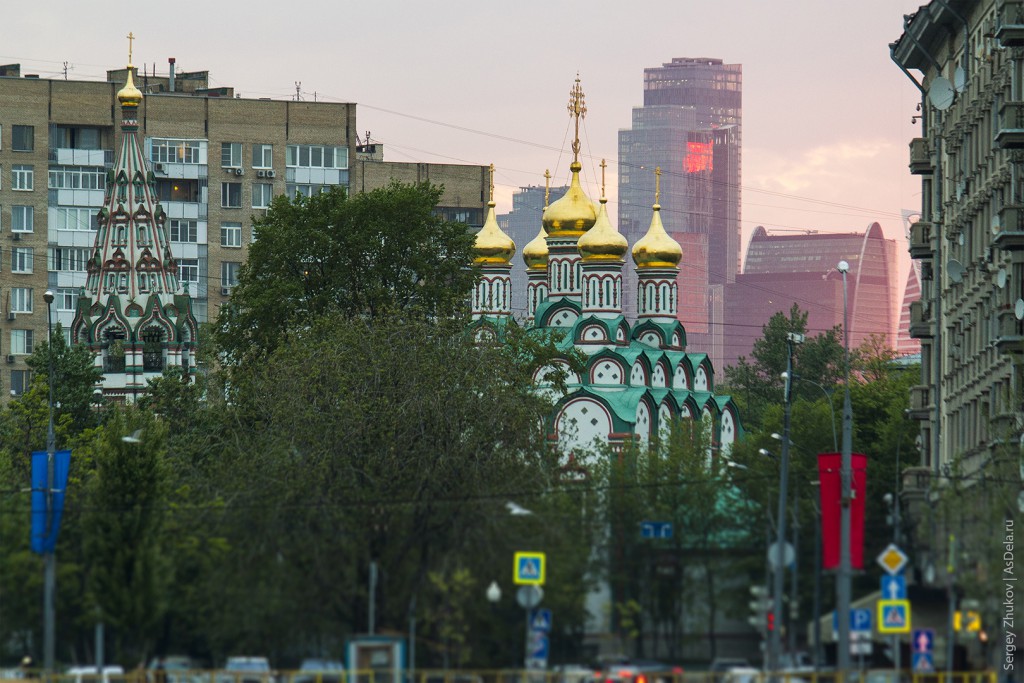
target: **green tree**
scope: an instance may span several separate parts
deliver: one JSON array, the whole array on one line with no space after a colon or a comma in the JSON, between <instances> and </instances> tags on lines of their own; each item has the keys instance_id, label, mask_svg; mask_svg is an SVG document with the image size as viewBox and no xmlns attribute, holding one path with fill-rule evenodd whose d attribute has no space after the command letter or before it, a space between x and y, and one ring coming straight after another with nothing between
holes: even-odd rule
<instances>
[{"instance_id":1,"label":"green tree","mask_svg":"<svg viewBox=\"0 0 1024 683\"><path fill-rule=\"evenodd\" d=\"M428 314L446 316L463 310L478 273L470 267L474 237L463 223L444 220L433 213L443 190L425 183L409 185L394 182L384 188L349 195L341 187L311 196L276 197L266 217L257 221L254 228L260 237L251 247L229 307L224 307L218 321L217 342L230 359L267 352L290 340L294 332L326 312L337 312L348 317L378 317L415 308Z\"/></svg>"}]
</instances>

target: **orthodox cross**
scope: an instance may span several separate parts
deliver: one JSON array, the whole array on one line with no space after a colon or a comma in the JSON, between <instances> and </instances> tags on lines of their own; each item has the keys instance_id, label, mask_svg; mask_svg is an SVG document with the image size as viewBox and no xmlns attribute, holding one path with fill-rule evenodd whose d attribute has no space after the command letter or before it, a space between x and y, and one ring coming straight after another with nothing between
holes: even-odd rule
<instances>
[{"instance_id":1,"label":"orthodox cross","mask_svg":"<svg viewBox=\"0 0 1024 683\"><path fill-rule=\"evenodd\" d=\"M549 204L550 183L551 175L549 169L546 169L544 174L545 180L545 188L544 203L544 207L547 208Z\"/></svg>"},{"instance_id":2,"label":"orthodox cross","mask_svg":"<svg viewBox=\"0 0 1024 683\"><path fill-rule=\"evenodd\" d=\"M655 204L659 203L660 191L660 179L662 172L660 166L655 169L656 182L655 191Z\"/></svg>"},{"instance_id":3,"label":"orthodox cross","mask_svg":"<svg viewBox=\"0 0 1024 683\"><path fill-rule=\"evenodd\" d=\"M600 164L602 176L601 177L601 194L602 200L605 196L605 172L607 164L605 159L602 159Z\"/></svg>"},{"instance_id":4,"label":"orthodox cross","mask_svg":"<svg viewBox=\"0 0 1024 683\"><path fill-rule=\"evenodd\" d=\"M572 144L572 148L574 155L574 162L578 161L578 157L580 149L579 132L579 127L580 119L584 118L587 112L584 93L581 87L579 75L578 74L574 85L570 91L570 100L568 106L568 111L571 117L575 118L575 136Z\"/></svg>"},{"instance_id":5,"label":"orthodox cross","mask_svg":"<svg viewBox=\"0 0 1024 683\"><path fill-rule=\"evenodd\" d=\"M494 201L494 180L495 166L492 162L489 167L489 193L490 191L489 201L492 202Z\"/></svg>"},{"instance_id":6,"label":"orthodox cross","mask_svg":"<svg viewBox=\"0 0 1024 683\"><path fill-rule=\"evenodd\" d=\"M129 40L129 65L133 64L132 63L133 42L134 38L133 32L131 32L126 36Z\"/></svg>"}]
</instances>

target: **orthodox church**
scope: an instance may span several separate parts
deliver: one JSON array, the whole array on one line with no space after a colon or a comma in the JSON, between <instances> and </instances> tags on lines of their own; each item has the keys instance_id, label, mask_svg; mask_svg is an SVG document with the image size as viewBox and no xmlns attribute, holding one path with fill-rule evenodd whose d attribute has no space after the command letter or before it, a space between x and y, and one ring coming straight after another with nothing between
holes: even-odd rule
<instances>
[{"instance_id":1,"label":"orthodox church","mask_svg":"<svg viewBox=\"0 0 1024 683\"><path fill-rule=\"evenodd\" d=\"M550 437L566 453L601 442L619 445L629 440L647 441L667 434L674 419L701 419L713 449L727 454L741 430L736 404L729 397L714 394L714 370L707 355L688 351L685 330L677 318L679 264L683 249L665 230L660 215L660 169L656 169L655 201L648 231L631 249L638 282L636 297L638 320L632 324L623 316L623 268L629 247L626 239L612 224L607 214L602 162L602 197L596 207L580 186L579 123L586 111L578 77L570 96L569 113L575 120L571 181L565 195L544 207L539 235L522 249L528 276L525 323L536 334L555 332L566 357L574 349L587 358L585 371L578 374L568 370L567 392L557 399ZM512 315L510 263L517 246L499 227L494 211L492 166L491 198L484 226L476 236L474 261L483 274L472 296L472 312L477 338L498 337ZM550 367L539 370L534 380L542 389Z\"/></svg>"},{"instance_id":2,"label":"orthodox church","mask_svg":"<svg viewBox=\"0 0 1024 683\"><path fill-rule=\"evenodd\" d=\"M187 286L179 283L177 263L171 253L166 214L156 198L155 176L146 163L139 141L138 108L144 96L133 83L133 68L130 49L127 83L116 95L121 107L122 140L112 169L107 172L104 205L98 216L98 228L91 258L87 263L87 284L80 292L71 329L72 343L84 344L93 352L95 365L104 373L100 388L106 398L130 402L146 389L148 380L161 375L165 368L180 368L187 378L194 378L198 328Z\"/></svg>"}]
</instances>

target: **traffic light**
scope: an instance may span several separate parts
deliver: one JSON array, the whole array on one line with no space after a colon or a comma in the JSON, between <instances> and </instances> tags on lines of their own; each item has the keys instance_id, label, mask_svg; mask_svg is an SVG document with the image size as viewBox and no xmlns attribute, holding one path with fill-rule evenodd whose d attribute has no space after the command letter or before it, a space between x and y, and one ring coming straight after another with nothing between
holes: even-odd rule
<instances>
[{"instance_id":1,"label":"traffic light","mask_svg":"<svg viewBox=\"0 0 1024 683\"><path fill-rule=\"evenodd\" d=\"M770 597L767 587L758 585L750 586L750 592L753 599L749 603L751 614L747 622L763 633L773 630L774 626L774 615L772 611L773 603Z\"/></svg>"}]
</instances>

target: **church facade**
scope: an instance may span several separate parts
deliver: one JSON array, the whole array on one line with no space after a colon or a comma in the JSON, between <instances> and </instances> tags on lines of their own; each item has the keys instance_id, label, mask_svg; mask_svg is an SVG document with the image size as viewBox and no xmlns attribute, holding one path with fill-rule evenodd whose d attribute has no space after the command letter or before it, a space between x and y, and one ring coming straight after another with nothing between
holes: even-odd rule
<instances>
[{"instance_id":1,"label":"church facade","mask_svg":"<svg viewBox=\"0 0 1024 683\"><path fill-rule=\"evenodd\" d=\"M550 436L564 454L604 442L617 447L629 441L644 443L666 436L674 420L701 420L711 449L726 455L742 432L738 412L731 397L715 394L714 369L708 355L687 349L686 331L676 316L679 298L677 279L683 249L665 230L660 213L660 170L656 170L655 199L647 233L631 247L608 219L602 179L602 196L597 206L584 192L580 183L579 120L585 112L578 78L568 110L577 119L569 188L561 198L545 206L538 236L524 247L522 256L528 271L526 302L512 302L511 261L517 246L499 227L494 211L493 190L484 226L477 235L475 262L483 272L472 298L472 313L478 337L497 336L515 310L525 309L525 323L535 334L553 334L566 354L567 390L556 402ZM628 293L622 289L626 252L631 252L636 274L636 291ZM622 314L626 295L635 297L637 321L631 322ZM569 354L577 351L587 360L582 372L570 371ZM535 378L539 388L545 389L544 377L551 368L541 368Z\"/></svg>"}]
</instances>

